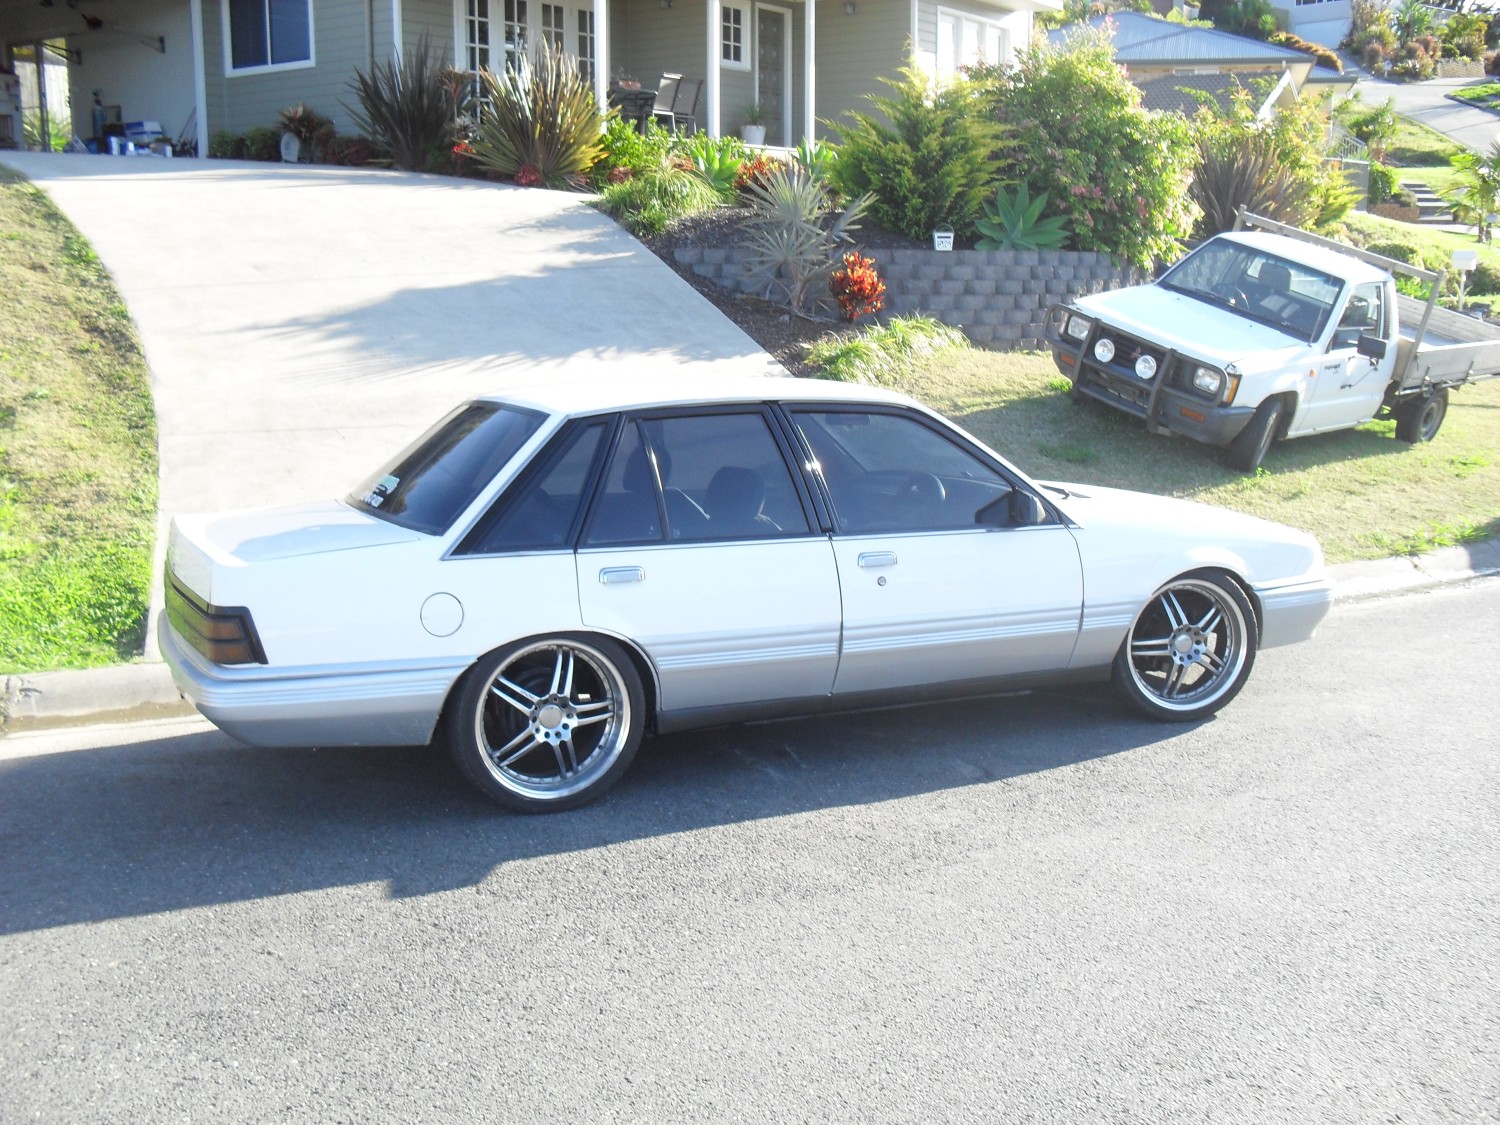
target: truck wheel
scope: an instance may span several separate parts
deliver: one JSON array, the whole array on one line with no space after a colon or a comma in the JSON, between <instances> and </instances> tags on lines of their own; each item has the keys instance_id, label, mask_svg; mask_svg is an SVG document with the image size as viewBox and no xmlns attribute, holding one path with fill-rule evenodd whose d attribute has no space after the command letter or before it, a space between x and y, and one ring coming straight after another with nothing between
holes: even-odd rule
<instances>
[{"instance_id":1,"label":"truck wheel","mask_svg":"<svg viewBox=\"0 0 1500 1125\"><path fill-rule=\"evenodd\" d=\"M1399 408L1396 415L1397 422L1396 435L1400 440L1413 444L1431 441L1438 433L1445 418L1448 405L1449 393L1447 388L1438 388L1431 396L1417 399Z\"/></svg>"},{"instance_id":2,"label":"truck wheel","mask_svg":"<svg viewBox=\"0 0 1500 1125\"><path fill-rule=\"evenodd\" d=\"M1230 466L1241 471L1251 472L1258 468L1275 437L1284 411L1284 401L1278 397L1265 401L1257 408L1249 423L1230 443L1226 451L1226 459Z\"/></svg>"}]
</instances>

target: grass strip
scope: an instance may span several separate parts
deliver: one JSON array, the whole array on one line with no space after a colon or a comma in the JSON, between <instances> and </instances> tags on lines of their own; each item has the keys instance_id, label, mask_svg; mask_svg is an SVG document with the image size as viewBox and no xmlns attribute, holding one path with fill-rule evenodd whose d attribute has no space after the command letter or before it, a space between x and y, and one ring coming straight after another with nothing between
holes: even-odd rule
<instances>
[{"instance_id":1,"label":"grass strip","mask_svg":"<svg viewBox=\"0 0 1500 1125\"><path fill-rule=\"evenodd\" d=\"M0 327L0 673L97 666L126 660L141 653L151 584L157 501L157 442L148 373L130 315L94 251L41 191L15 172L0 168Z\"/></svg>"}]
</instances>

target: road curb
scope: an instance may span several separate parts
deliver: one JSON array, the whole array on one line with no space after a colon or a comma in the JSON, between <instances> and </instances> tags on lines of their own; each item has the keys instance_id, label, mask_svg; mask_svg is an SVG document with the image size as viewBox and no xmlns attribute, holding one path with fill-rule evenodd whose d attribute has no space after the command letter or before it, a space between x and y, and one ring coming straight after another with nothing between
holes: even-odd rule
<instances>
[{"instance_id":1,"label":"road curb","mask_svg":"<svg viewBox=\"0 0 1500 1125\"><path fill-rule=\"evenodd\" d=\"M97 669L0 676L0 735L48 727L194 713L194 707L181 697L164 662L144 662ZM1491 540L1469 546L1446 548L1423 555L1341 564L1329 568L1338 605L1500 574L1500 540Z\"/></svg>"}]
</instances>

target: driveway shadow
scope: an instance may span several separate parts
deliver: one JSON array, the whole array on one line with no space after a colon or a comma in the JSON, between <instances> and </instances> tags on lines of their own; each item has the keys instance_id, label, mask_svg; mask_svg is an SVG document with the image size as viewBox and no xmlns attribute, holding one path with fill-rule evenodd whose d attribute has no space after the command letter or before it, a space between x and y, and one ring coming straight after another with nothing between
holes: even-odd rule
<instances>
[{"instance_id":1,"label":"driveway shadow","mask_svg":"<svg viewBox=\"0 0 1500 1125\"><path fill-rule=\"evenodd\" d=\"M509 815L470 790L443 753L426 748L287 750L241 748L214 730L151 742L9 760L0 764L0 785L7 796L0 817L0 934L380 881L399 897L476 885L507 863L711 827L988 784L1145 747L1182 731L1130 718L1104 689L1087 689L690 733L647 741L622 784L602 801L572 813L544 816Z\"/></svg>"}]
</instances>

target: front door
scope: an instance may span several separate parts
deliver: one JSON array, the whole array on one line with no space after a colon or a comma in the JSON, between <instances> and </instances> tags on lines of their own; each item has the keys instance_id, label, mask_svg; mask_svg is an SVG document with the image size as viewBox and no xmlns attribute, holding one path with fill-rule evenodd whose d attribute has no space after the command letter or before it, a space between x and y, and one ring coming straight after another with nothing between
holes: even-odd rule
<instances>
[{"instance_id":1,"label":"front door","mask_svg":"<svg viewBox=\"0 0 1500 1125\"><path fill-rule=\"evenodd\" d=\"M1390 339L1386 357L1374 363L1357 352L1357 341L1363 333L1383 338L1392 337L1387 285L1377 282L1356 286L1349 297L1325 355L1314 364L1302 409L1293 430L1297 435L1349 427L1368 420L1379 410L1397 358L1396 339Z\"/></svg>"},{"instance_id":2,"label":"front door","mask_svg":"<svg viewBox=\"0 0 1500 1125\"><path fill-rule=\"evenodd\" d=\"M761 107L767 132L766 143L773 146L790 146L792 142L789 57L791 53L790 12L786 9L764 5L756 5L756 99Z\"/></svg>"},{"instance_id":3,"label":"front door","mask_svg":"<svg viewBox=\"0 0 1500 1125\"><path fill-rule=\"evenodd\" d=\"M1082 601L1081 561L1071 531L1056 521L1029 527L1004 527L988 514L1006 504L1015 485L975 452L926 420L910 414L834 408L795 409L796 425L810 447L833 502L838 527L833 542L842 594L844 631L834 693L844 694L954 681L979 680L1067 668L1077 639Z\"/></svg>"}]
</instances>

